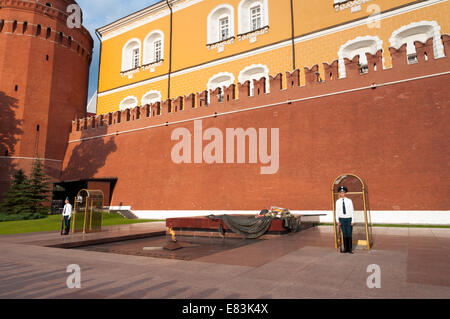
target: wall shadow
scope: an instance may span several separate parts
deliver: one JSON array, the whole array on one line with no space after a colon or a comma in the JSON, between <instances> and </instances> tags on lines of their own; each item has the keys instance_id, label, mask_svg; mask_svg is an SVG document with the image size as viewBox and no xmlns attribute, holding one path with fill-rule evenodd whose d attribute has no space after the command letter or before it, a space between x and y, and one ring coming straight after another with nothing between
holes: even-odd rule
<instances>
[{"instance_id":1,"label":"wall shadow","mask_svg":"<svg viewBox=\"0 0 450 319\"><path fill-rule=\"evenodd\" d=\"M8 190L12 177L16 171L16 165L10 157L16 155L16 146L20 139L20 137L23 133L21 127L23 120L17 119L16 114L19 108L18 99L15 98L8 95L4 92L0 90L0 201L1 201L3 193Z\"/></svg>"},{"instance_id":2,"label":"wall shadow","mask_svg":"<svg viewBox=\"0 0 450 319\"><path fill-rule=\"evenodd\" d=\"M87 179L95 177L99 169L105 166L106 160L109 154L116 151L117 149L114 136L87 140L80 142L74 147L69 159L67 166L63 168L62 176L64 180ZM106 126L103 126L95 132L99 135L106 134ZM86 134L82 134L80 138L85 138Z\"/></svg>"},{"instance_id":3,"label":"wall shadow","mask_svg":"<svg viewBox=\"0 0 450 319\"><path fill-rule=\"evenodd\" d=\"M57 183L65 189L64 194L72 199L78 192L82 188L87 188L89 185L89 181L98 180L104 180L108 185L109 192L112 192L115 181L108 180L117 176L105 176L98 173L101 168L105 166L108 156L117 150L117 146L115 140L115 136L109 137L86 140L79 142L69 143L66 154L69 158L61 173L61 183ZM95 129L95 135L104 135L107 131L107 126L104 124ZM82 130L81 139L88 137L87 131L92 132L92 130Z\"/></svg>"}]
</instances>

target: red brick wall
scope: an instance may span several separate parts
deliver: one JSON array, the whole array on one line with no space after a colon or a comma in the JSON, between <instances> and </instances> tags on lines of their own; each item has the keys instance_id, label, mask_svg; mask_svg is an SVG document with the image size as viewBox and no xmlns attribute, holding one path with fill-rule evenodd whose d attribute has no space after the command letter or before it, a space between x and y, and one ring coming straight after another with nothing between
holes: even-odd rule
<instances>
[{"instance_id":1,"label":"red brick wall","mask_svg":"<svg viewBox=\"0 0 450 319\"><path fill-rule=\"evenodd\" d=\"M117 177L118 181L112 195L112 205L132 206L132 210L258 210L276 205L296 210L331 210L330 188L335 178L344 173L354 173L365 180L369 192L370 210L449 210L449 195L450 155L448 143L450 136L448 128L450 93L448 89L450 74L436 74L450 71L448 38L444 36L447 58L424 60L418 42L419 64L406 65L405 47L391 51L394 68L387 70L369 70L369 74L359 75L356 61L347 61L347 78L328 80L317 84L312 67L306 87L298 87L295 83L286 90L280 90L280 74L270 80L270 93L252 97L245 96L247 83L239 87L239 99L218 103L213 96L211 105L192 108L191 100L200 94L186 97L183 111L168 113L169 102L163 103L162 115L147 117L147 110L158 106L153 105L122 112L120 123L108 125L101 121L103 116L73 123L73 129L63 166L63 180L90 178ZM169 123L215 114L219 116L202 119L203 131L211 127L220 128L225 135L226 128L280 128L280 170L274 175L260 175L261 164L174 164L171 159L171 149L177 143L171 140L171 132L178 127L187 128L193 134L193 121L176 124ZM278 102L282 104L237 113L223 114ZM104 115L106 122L117 118L117 113ZM368 58L373 62L381 59L378 54ZM287 74L290 84L295 74ZM263 80L255 83L257 88ZM330 96L321 95L337 93Z\"/></svg>"},{"instance_id":2,"label":"red brick wall","mask_svg":"<svg viewBox=\"0 0 450 319\"><path fill-rule=\"evenodd\" d=\"M6 21L0 33L0 104L1 108L0 127L0 195L8 186L10 177L14 171L21 168L28 172L31 165L30 160L20 159L1 158L5 156L32 158L36 157L57 160L61 162L45 162L45 169L55 181L60 177L60 168L64 156L73 117L84 117L87 97L89 68L93 45L93 40L85 28L71 29L67 27L65 9L73 1L59 0L52 0L53 9L44 5L22 1L0 1L0 20ZM52 32L47 38L47 28L51 28ZM41 33L37 34L38 25L41 25ZM17 21L17 27L14 31L14 21ZM64 36L60 42L60 31ZM69 35L73 39L69 44ZM39 133L36 132L39 124ZM23 28L26 21L27 27Z\"/></svg>"}]
</instances>

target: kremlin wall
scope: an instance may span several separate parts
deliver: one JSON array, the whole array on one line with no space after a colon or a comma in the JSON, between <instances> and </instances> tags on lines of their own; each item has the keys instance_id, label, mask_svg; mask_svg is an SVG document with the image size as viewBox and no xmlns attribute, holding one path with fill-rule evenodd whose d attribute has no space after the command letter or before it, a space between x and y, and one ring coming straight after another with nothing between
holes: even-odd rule
<instances>
[{"instance_id":1,"label":"kremlin wall","mask_svg":"<svg viewBox=\"0 0 450 319\"><path fill-rule=\"evenodd\" d=\"M1 108L0 123L0 197L8 189L11 178L16 170L23 169L26 174L30 174L32 162L36 158L41 158L48 175L55 181L60 179L62 161L65 155L72 119L85 116L88 87L89 67L92 59L93 39L85 28L68 28L67 23L68 15L66 7L77 2L69 0L28 1L14 0L0 0L0 104Z\"/></svg>"},{"instance_id":2,"label":"kremlin wall","mask_svg":"<svg viewBox=\"0 0 450 319\"><path fill-rule=\"evenodd\" d=\"M342 174L355 174L365 181L369 198L369 207L374 223L450 224L448 187L449 165L449 130L450 36L442 35L445 57L435 59L431 37L426 43L415 42L418 63L408 64L406 43L398 49L388 48L393 68L382 69L382 50L373 55L366 53L369 69L362 73L357 55L353 60L345 59L346 78L338 78L338 61L323 64L326 78L321 78L318 65L304 68L306 83L300 86L299 70L272 75L267 79L254 80L254 95L250 97L250 82L193 94L138 107L74 120L63 164L62 181L86 180L88 184L104 190L112 208L130 210L141 218L160 218L228 213L255 212L273 205L286 207L295 212L328 214L320 220L331 222L332 203L330 196L333 180ZM259 132L266 128L269 136L278 128L277 140L266 143L273 154L278 146L278 169L270 174L261 174L262 161L249 158L250 137L246 137L246 161L224 161L225 154L214 154L216 161L195 160L199 146L204 153L212 138L206 131L226 132L230 128ZM174 138L174 131L189 132L194 139L191 160L181 163L174 162L172 154L178 141ZM232 143L234 149L225 151L237 153L237 143ZM284 79L288 85L285 90L281 84Z\"/></svg>"},{"instance_id":3,"label":"kremlin wall","mask_svg":"<svg viewBox=\"0 0 450 319\"><path fill-rule=\"evenodd\" d=\"M21 168L28 174L35 159L40 158L55 187L53 200L74 199L80 188L99 189L105 193L105 205L112 210L128 210L140 218L156 219L215 214L255 213L273 206L284 207L301 214L324 214L319 221L332 222L332 184L339 175L352 174L361 177L365 183L372 223L431 224L450 224L449 175L450 37L448 33L448 2L444 0L416 1L378 1L383 28L368 28L366 6L345 9L352 1L320 1L321 19L302 19L316 11L316 3L304 2L289 7L290 1L231 0L231 6L220 1L173 0L168 3L160 2L99 29L101 51L97 116L86 116L89 67L92 59L93 39L85 28L68 28L66 7L77 2L70 0L0 0L0 195L7 190L14 172ZM218 48L208 36L217 31L214 23L223 11L229 13ZM185 26L205 43L193 47L191 39L182 37ZM249 34L244 27L249 12L255 24ZM191 23L193 13L206 16ZM291 25L284 17L291 10ZM233 45L226 35L237 39Z\"/></svg>"}]
</instances>

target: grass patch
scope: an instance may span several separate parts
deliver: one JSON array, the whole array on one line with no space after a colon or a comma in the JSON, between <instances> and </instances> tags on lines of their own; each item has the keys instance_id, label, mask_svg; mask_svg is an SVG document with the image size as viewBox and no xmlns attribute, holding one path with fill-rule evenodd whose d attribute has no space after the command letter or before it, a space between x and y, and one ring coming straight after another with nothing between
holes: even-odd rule
<instances>
[{"instance_id":1,"label":"grass patch","mask_svg":"<svg viewBox=\"0 0 450 319\"><path fill-rule=\"evenodd\" d=\"M44 218L47 216L39 214L38 213L30 214L1 214L0 212L0 222L15 221L28 220L32 220Z\"/></svg>"},{"instance_id":2,"label":"grass patch","mask_svg":"<svg viewBox=\"0 0 450 319\"><path fill-rule=\"evenodd\" d=\"M60 231L61 227L61 215L52 215L44 218L43 219L31 220L14 221L0 222L0 235L4 235L26 233L34 232L55 231ZM147 220L143 219L131 220L127 219L120 215L116 213L105 213L103 219L103 226L122 225L126 224L130 224L160 221L158 220Z\"/></svg>"},{"instance_id":3,"label":"grass patch","mask_svg":"<svg viewBox=\"0 0 450 319\"><path fill-rule=\"evenodd\" d=\"M412 225L398 224L373 224L372 227L388 227L407 228L450 228L450 225L416 225L410 224ZM318 225L323 226L333 226L333 223L321 223Z\"/></svg>"}]
</instances>

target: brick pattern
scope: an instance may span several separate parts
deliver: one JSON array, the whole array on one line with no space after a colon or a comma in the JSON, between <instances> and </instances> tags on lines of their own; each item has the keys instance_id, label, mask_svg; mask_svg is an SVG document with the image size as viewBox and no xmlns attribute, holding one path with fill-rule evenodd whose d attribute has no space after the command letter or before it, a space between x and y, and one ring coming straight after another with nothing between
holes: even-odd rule
<instances>
[{"instance_id":1,"label":"brick pattern","mask_svg":"<svg viewBox=\"0 0 450 319\"><path fill-rule=\"evenodd\" d=\"M64 156L71 127L70 122L76 117L81 118L85 116L89 70L92 55L93 39L85 28L71 29L65 24L68 16L64 8L75 1L51 0L52 8L38 2L22 1L0 0L0 20L1 24L0 37L0 104L4 113L0 121L0 135L7 138L0 140L0 155L0 164L7 168L0 171L0 180L6 189L14 170L21 168L28 172L30 159L13 160L9 157L44 158L58 161L60 167ZM45 161L45 169L54 181L60 176L60 168L55 167L54 161ZM92 123L87 120L86 127Z\"/></svg>"},{"instance_id":2,"label":"brick pattern","mask_svg":"<svg viewBox=\"0 0 450 319\"><path fill-rule=\"evenodd\" d=\"M185 109L168 113L169 102L151 105L151 116L132 120L120 119L120 123L95 128L74 130L71 134L63 166L62 180L76 180L86 178L112 176L119 178L112 195L112 206L130 206L135 210L258 210L275 205L295 210L331 210L330 187L334 178L344 173L351 173L362 177L369 189L369 209L377 210L447 210L449 203L447 191L442 185L442 178L448 175L448 154L441 151L450 137L447 127L449 119L447 86L449 75L436 75L450 70L449 57L449 36L443 36L447 57L424 60L424 51L431 51L431 40L424 44L416 43L419 63L410 65L406 63L405 47L390 50L393 67L389 69L372 68L365 74L358 74L358 58L346 61L347 78L339 79L335 76L318 81L317 67L302 69L309 81L305 86L297 85L300 70L270 76L270 94L264 91L264 81L254 82L255 88L260 87L260 95L248 96L249 81L234 88L238 97L220 102L213 97L208 105L192 105L205 97L205 92L185 97ZM177 128L186 128L193 137L193 119L202 117L203 130L213 127L225 132L226 128L279 128L280 168L275 175L260 175L260 164L175 164L171 159L171 151L176 142L171 140L171 133ZM372 56L367 56L369 64L380 60L381 51ZM282 78L289 79L290 85L284 90L280 84ZM155 107L160 107L160 116L153 113ZM336 72L336 63L332 62L330 68ZM251 109L267 105L271 107ZM397 84L383 85L390 82ZM423 77L419 80L408 80Z\"/></svg>"}]
</instances>

